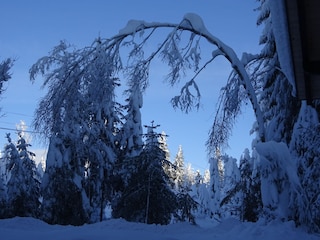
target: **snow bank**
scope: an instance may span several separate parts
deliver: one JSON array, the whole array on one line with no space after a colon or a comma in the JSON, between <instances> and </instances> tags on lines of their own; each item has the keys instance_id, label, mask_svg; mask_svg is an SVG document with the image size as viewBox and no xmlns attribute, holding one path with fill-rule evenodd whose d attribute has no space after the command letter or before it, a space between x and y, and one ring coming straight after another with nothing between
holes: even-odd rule
<instances>
[{"instance_id":1,"label":"snow bank","mask_svg":"<svg viewBox=\"0 0 320 240\"><path fill-rule=\"evenodd\" d=\"M299 178L298 180L297 172L288 148L285 143L280 142L268 141L270 142L258 143L255 148L258 154L261 174L261 193L263 204L264 206L276 209L275 213L277 214L277 217L286 219L289 215L289 208L288 204L291 203L289 199L292 193L296 189L300 187Z\"/></svg>"},{"instance_id":2,"label":"snow bank","mask_svg":"<svg viewBox=\"0 0 320 240\"><path fill-rule=\"evenodd\" d=\"M12 240L30 239L37 240L43 239L50 240L73 240L77 239L86 240L114 239L118 240L137 239L160 240L206 240L210 239L221 240L257 240L281 240L285 239L296 240L319 240L320 236L307 234L300 229L295 228L293 222L273 222L267 225L260 223L243 223L233 219L227 220L216 226L207 227L191 225L187 223L180 223L163 226L159 225L149 225L138 223L130 223L120 219L114 220L110 220L99 223L81 226L82 227L68 226L49 225L39 220L31 218L22 218L16 217L16 218L0 220L0 227L1 239Z\"/></svg>"}]
</instances>

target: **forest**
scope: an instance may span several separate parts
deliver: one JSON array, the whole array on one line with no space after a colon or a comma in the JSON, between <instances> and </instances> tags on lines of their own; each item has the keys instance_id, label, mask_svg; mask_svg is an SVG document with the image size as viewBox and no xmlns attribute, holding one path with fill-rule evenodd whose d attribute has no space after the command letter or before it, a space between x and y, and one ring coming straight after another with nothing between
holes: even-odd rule
<instances>
[{"instance_id":1,"label":"forest","mask_svg":"<svg viewBox=\"0 0 320 240\"><path fill-rule=\"evenodd\" d=\"M48 140L48 150L45 166L35 164L35 154L30 151L23 130L19 132L16 142L8 132L0 166L0 219L11 218L17 216L38 218L50 224L69 225L80 225L96 223L111 218L121 218L133 222L166 225L175 222L190 222L195 225L198 218L210 218L219 221L232 217L244 222L271 221L294 221L295 225L305 227L311 232L320 232L320 149L319 100L301 101L294 94L292 83L287 77L280 63L274 27L274 23L269 1L260 0L258 24L264 28L260 38L261 52L253 54L245 53L239 58L232 48L208 31L200 16L188 12L178 24L132 20L112 38L97 37L88 47L77 48L65 41L61 42L48 53L33 64L29 71L31 82L41 78L44 86L48 91L40 101L33 122L35 131ZM170 159L166 143L166 134L158 131L157 121L144 125L141 121L141 109L143 105L143 93L148 89L150 67L155 58L160 58L168 67L167 80L171 87L183 82L180 93L171 100L172 106L187 113L191 110L200 106L201 93L197 83L197 76L218 57L224 57L233 69L220 93L219 104L206 145L208 150L210 168L203 175L190 169L184 162L183 150L181 146L174 158ZM250 105L254 112L256 121L252 130L255 135L252 149L246 149L240 159L232 158L224 151L243 105ZM0 62L0 95L11 76L11 70L14 66L14 60L9 58ZM167 31L151 52L146 50L146 45L159 29ZM212 53L208 59L202 59L201 43L204 39L212 45ZM121 87L125 87L125 102L118 101L115 93ZM184 72L190 70L194 73L192 79L184 79ZM144 126L148 132L143 133Z\"/></svg>"}]
</instances>

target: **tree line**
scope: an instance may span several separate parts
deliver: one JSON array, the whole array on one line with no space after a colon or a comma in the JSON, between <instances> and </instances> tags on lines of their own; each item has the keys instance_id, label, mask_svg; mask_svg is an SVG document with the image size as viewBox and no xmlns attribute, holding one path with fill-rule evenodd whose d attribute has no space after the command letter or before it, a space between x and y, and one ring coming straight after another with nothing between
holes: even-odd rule
<instances>
[{"instance_id":1,"label":"tree line","mask_svg":"<svg viewBox=\"0 0 320 240\"><path fill-rule=\"evenodd\" d=\"M240 59L231 48L207 30L201 18L195 14L186 14L179 24L132 21L115 36L106 39L98 38L88 47L77 49L62 41L46 56L39 59L30 69L30 77L33 82L39 74L43 79L43 86L49 90L40 102L35 114L34 127L48 139L49 145L45 171L41 183L41 218L50 223L79 225L103 220L105 206L111 206L113 217L122 217L131 221L166 224L175 220L185 220L194 221L195 212L218 219L233 216L248 222L262 219L269 221L276 219L283 221L293 220L297 226L304 225L311 231L320 231L319 154L319 100L301 101L293 94L293 86L282 71L277 50L282 47L276 45L273 18L269 0L260 0L259 13L257 24L264 27L260 40L261 52L253 54L245 53ZM152 123L143 139L140 109L143 104L142 95L149 85L149 67L156 56L169 66L167 80L172 86L182 82L181 92L171 100L173 106L187 112L200 106L201 94L196 78L217 56L223 56L231 65L231 74L221 91L216 114L207 142L210 166L210 182L197 182L184 188L177 187L181 177L178 163L174 164L170 162L159 140L161 136L153 130L157 127ZM251 150L246 150L238 163L223 152L243 104L250 104L257 118L251 132L255 134ZM161 34L162 39L152 52L146 52L144 46L161 27L169 30L168 34ZM122 81L122 75L126 80L126 104L120 104L114 92ZM201 59L201 39L208 41L212 46L212 53L209 59ZM182 77L189 70L194 76L186 80ZM123 57L124 48L127 55Z\"/></svg>"}]
</instances>

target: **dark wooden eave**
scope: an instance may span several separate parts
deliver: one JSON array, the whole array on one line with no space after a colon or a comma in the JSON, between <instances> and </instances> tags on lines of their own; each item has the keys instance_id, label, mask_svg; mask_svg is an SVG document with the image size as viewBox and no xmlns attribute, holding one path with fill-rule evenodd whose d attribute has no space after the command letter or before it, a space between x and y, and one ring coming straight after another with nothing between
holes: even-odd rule
<instances>
[{"instance_id":1,"label":"dark wooden eave","mask_svg":"<svg viewBox=\"0 0 320 240\"><path fill-rule=\"evenodd\" d=\"M294 71L297 96L299 99L304 100L320 99L320 0L284 0L287 14L288 29L291 48L292 59Z\"/></svg>"}]
</instances>

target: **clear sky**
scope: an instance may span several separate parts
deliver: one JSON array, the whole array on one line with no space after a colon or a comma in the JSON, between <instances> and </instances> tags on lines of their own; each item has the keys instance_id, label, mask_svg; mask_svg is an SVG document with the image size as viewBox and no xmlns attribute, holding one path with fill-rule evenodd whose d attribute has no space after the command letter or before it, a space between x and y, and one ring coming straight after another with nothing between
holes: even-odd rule
<instances>
[{"instance_id":1,"label":"clear sky","mask_svg":"<svg viewBox=\"0 0 320 240\"><path fill-rule=\"evenodd\" d=\"M179 23L186 12L192 12L201 16L208 30L234 49L240 58L242 52L258 53L260 48L258 44L261 28L256 26L257 12L253 10L258 6L255 0L240 1L236 0L163 0L159 1L141 0L116 0L112 1L98 0L34 0L30 1L18 0L9 0L0 2L1 11L0 18L0 60L9 57L17 59L12 69L12 78L6 86L7 90L3 95L0 104L4 116L0 117L0 148L5 144L5 133L10 131L1 128L14 128L23 119L32 131L31 125L33 114L39 100L45 93L40 87L42 79L38 78L34 85L30 82L28 72L30 67L41 57L45 56L61 40L65 40L79 48L90 45L96 37L108 38L116 34L131 19L150 21ZM199 110L186 114L178 110L173 110L169 102L171 98L178 93L179 89L168 87L163 81L167 69L156 65L151 69L150 86L144 96L144 105L142 111L143 124L149 124L152 120L161 125L159 129L169 135L167 142L172 160L177 153L178 145L182 145L185 161L191 163L194 168L202 171L208 168L208 162L205 144L211 126L213 121L220 89L226 81L231 70L230 66L224 59L220 58L212 64L197 78L202 94L202 105ZM248 135L254 120L252 112L249 105L240 117L229 144L228 154L238 159L246 147L250 149L253 136ZM32 142L34 149L44 147L37 142ZM210 53L214 48L208 49L206 45L201 51ZM13 139L17 136L12 132Z\"/></svg>"}]
</instances>

